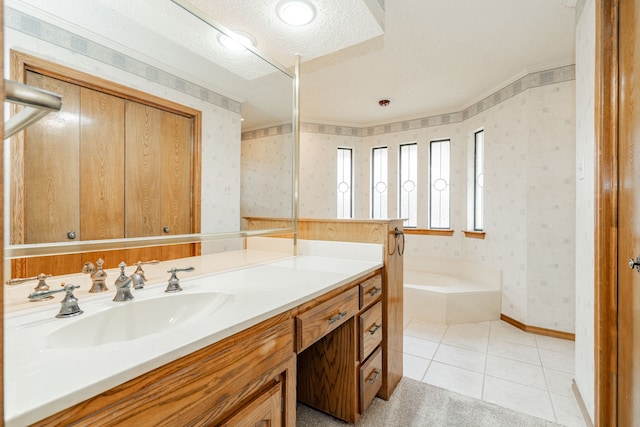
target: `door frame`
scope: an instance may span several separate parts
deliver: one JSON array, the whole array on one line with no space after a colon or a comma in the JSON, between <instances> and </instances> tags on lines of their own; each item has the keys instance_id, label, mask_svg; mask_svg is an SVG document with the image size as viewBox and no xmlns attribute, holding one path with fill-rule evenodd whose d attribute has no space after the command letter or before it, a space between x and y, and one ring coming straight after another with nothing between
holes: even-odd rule
<instances>
[{"instance_id":1,"label":"door frame","mask_svg":"<svg viewBox=\"0 0 640 427\"><path fill-rule=\"evenodd\" d=\"M617 426L618 325L617 321L618 309L618 284L617 280L618 256L617 250L618 236L618 140L619 83L618 68L619 61L618 52L619 0L596 0L595 116L595 213L594 236L594 352L595 378L594 390L595 416L594 422L596 426Z\"/></svg>"}]
</instances>

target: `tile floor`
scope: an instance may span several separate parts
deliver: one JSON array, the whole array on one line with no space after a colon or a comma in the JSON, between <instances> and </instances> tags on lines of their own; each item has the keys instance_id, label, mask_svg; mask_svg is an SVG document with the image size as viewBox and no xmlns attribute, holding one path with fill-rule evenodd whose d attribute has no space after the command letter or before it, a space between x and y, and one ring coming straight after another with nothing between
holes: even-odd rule
<instances>
[{"instance_id":1,"label":"tile floor","mask_svg":"<svg viewBox=\"0 0 640 427\"><path fill-rule=\"evenodd\" d=\"M405 319L404 344L404 375L411 378L567 426L585 426L584 422L571 388L574 371L574 342L524 332L502 321L497 321L451 325L434 324L414 319Z\"/></svg>"}]
</instances>

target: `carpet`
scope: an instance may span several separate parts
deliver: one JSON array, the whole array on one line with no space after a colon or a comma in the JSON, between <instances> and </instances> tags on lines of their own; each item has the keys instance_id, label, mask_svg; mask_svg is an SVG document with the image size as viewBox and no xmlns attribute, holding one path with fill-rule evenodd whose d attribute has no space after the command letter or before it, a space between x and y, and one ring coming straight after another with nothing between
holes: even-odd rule
<instances>
[{"instance_id":1,"label":"carpet","mask_svg":"<svg viewBox=\"0 0 640 427\"><path fill-rule=\"evenodd\" d=\"M545 427L558 426L558 424L521 413L486 402L404 377L389 401L376 398L356 426L361 427L438 427L442 426L463 427ZM348 424L299 403L297 410L297 427L343 427Z\"/></svg>"}]
</instances>

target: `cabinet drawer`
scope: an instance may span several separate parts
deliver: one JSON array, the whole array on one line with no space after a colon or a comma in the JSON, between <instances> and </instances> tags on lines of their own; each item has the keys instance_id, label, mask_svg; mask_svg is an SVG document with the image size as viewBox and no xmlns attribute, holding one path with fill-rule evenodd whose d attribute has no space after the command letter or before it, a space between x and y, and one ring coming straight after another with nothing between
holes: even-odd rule
<instances>
[{"instance_id":1,"label":"cabinet drawer","mask_svg":"<svg viewBox=\"0 0 640 427\"><path fill-rule=\"evenodd\" d=\"M381 347L378 347L367 361L360 367L360 412L363 413L369 406L379 390L382 384L382 351Z\"/></svg>"},{"instance_id":2,"label":"cabinet drawer","mask_svg":"<svg viewBox=\"0 0 640 427\"><path fill-rule=\"evenodd\" d=\"M301 314L296 317L297 347L297 351L300 352L336 328L355 315L358 311L358 287L354 287L309 310Z\"/></svg>"},{"instance_id":3,"label":"cabinet drawer","mask_svg":"<svg viewBox=\"0 0 640 427\"><path fill-rule=\"evenodd\" d=\"M382 303L378 302L362 314L359 316L359 360L361 361L365 360L368 356L382 341Z\"/></svg>"},{"instance_id":4,"label":"cabinet drawer","mask_svg":"<svg viewBox=\"0 0 640 427\"><path fill-rule=\"evenodd\" d=\"M360 291L360 309L365 307L380 297L382 293L382 277L380 273L375 276L370 278L363 282L359 285Z\"/></svg>"}]
</instances>

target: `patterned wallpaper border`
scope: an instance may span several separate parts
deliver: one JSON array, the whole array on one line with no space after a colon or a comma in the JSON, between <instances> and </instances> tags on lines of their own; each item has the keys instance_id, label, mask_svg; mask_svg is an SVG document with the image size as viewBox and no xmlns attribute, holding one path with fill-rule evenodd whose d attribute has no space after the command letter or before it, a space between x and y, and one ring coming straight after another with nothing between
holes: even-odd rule
<instances>
[{"instance_id":1,"label":"patterned wallpaper border","mask_svg":"<svg viewBox=\"0 0 640 427\"><path fill-rule=\"evenodd\" d=\"M241 114L241 103L206 88L115 50L74 33L13 8L6 6L4 13L5 25L6 27L39 39L106 64L116 68L194 97L236 113Z\"/></svg>"},{"instance_id":2,"label":"patterned wallpaper border","mask_svg":"<svg viewBox=\"0 0 640 427\"><path fill-rule=\"evenodd\" d=\"M363 128L309 123L301 123L301 132L347 136L364 137L417 129L462 122L505 101L510 98L529 89L569 81L575 80L575 64L528 74L461 111L433 116ZM246 132L242 134L242 140L252 139L286 133L285 129L291 129L290 125Z\"/></svg>"}]
</instances>

